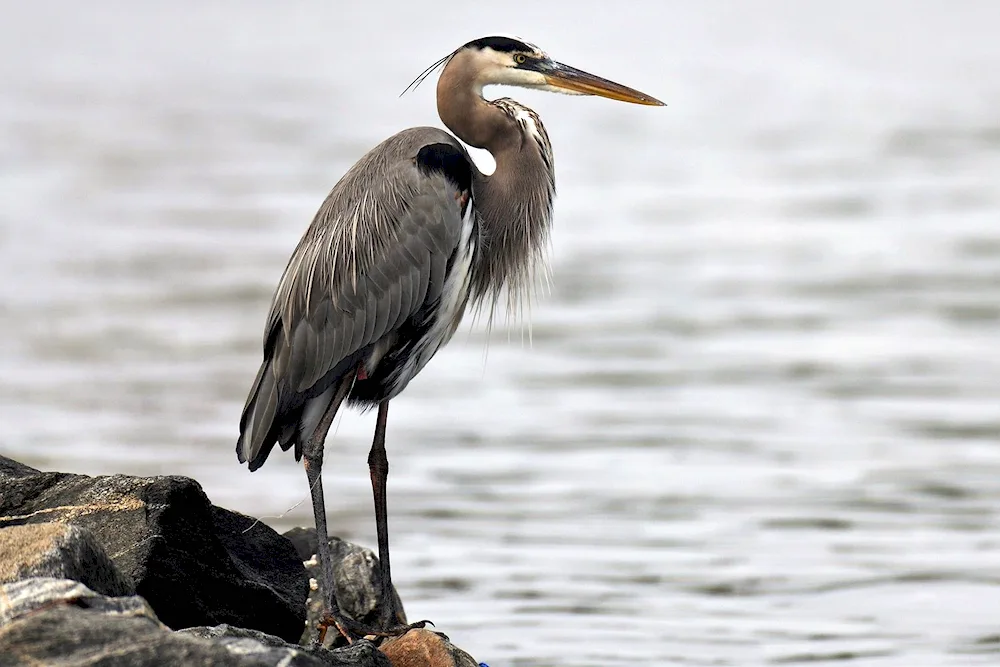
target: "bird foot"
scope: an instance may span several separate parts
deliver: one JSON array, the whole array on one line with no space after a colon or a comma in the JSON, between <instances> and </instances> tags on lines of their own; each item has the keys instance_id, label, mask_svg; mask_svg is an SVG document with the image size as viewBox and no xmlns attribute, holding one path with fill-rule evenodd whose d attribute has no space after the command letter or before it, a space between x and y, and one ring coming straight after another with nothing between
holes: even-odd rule
<instances>
[{"instance_id":1,"label":"bird foot","mask_svg":"<svg viewBox=\"0 0 1000 667\"><path fill-rule=\"evenodd\" d=\"M363 624L346 617L327 613L320 620L318 625L319 631L318 644L323 645L329 628L335 628L341 636L343 636L349 645L362 638L369 638L380 640L391 637L401 636L412 629L424 628L428 625L434 625L430 620L423 620L409 624L398 624L379 631L368 627Z\"/></svg>"},{"instance_id":2,"label":"bird foot","mask_svg":"<svg viewBox=\"0 0 1000 667\"><path fill-rule=\"evenodd\" d=\"M405 634L412 629L422 629L429 625L434 626L432 622L426 619L409 624L401 624L393 626L386 630L370 632L368 636L374 636L382 639L392 637L400 636Z\"/></svg>"}]
</instances>

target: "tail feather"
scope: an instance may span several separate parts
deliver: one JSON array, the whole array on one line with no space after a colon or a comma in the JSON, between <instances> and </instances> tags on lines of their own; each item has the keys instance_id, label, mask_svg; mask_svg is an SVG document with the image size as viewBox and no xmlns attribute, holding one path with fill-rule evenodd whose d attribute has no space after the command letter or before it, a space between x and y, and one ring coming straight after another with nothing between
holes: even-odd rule
<instances>
[{"instance_id":1,"label":"tail feather","mask_svg":"<svg viewBox=\"0 0 1000 667\"><path fill-rule=\"evenodd\" d=\"M251 471L258 469L266 460L277 439L274 428L278 405L278 389L270 360L265 360L258 372L241 417L240 428L241 432L236 448L238 458L241 463L248 462Z\"/></svg>"},{"instance_id":2,"label":"tail feather","mask_svg":"<svg viewBox=\"0 0 1000 667\"><path fill-rule=\"evenodd\" d=\"M271 360L265 360L258 373L249 395L240 423L241 434L235 447L240 463L249 463L249 468L252 472L262 466L276 443L285 451L294 445L296 461L300 460L303 453L302 447L306 440L312 437L325 413L332 407L333 415L337 412L353 386L354 376L342 376L320 394L292 405L284 404L279 416L279 391Z\"/></svg>"},{"instance_id":3,"label":"tail feather","mask_svg":"<svg viewBox=\"0 0 1000 667\"><path fill-rule=\"evenodd\" d=\"M236 446L236 452L240 463L248 463L250 471L254 471L262 466L276 443L285 451L294 446L296 460L300 460L303 454L303 446L308 438L312 437L323 415L332 404L334 415L352 389L355 376L354 370L370 351L370 346L358 351L342 360L314 385L302 393L291 391L287 380L290 350L283 342L281 326L275 326L265 344L264 358L250 391L240 421L240 434Z\"/></svg>"}]
</instances>

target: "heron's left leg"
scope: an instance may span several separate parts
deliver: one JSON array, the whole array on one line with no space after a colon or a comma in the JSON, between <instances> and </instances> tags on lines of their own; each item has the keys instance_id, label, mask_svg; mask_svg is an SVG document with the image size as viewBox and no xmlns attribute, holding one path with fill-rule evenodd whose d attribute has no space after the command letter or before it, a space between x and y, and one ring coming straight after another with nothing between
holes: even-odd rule
<instances>
[{"instance_id":1,"label":"heron's left leg","mask_svg":"<svg viewBox=\"0 0 1000 667\"><path fill-rule=\"evenodd\" d=\"M422 628L429 624L426 620L404 625L398 608L391 580L390 560L388 541L386 485L388 473L388 464L385 447L385 433L387 420L388 400L379 404L375 433L368 459L372 484L375 509L378 547L380 584L380 608L378 622L379 630L372 634L383 637L400 635L413 628Z\"/></svg>"},{"instance_id":2,"label":"heron's left leg","mask_svg":"<svg viewBox=\"0 0 1000 667\"><path fill-rule=\"evenodd\" d=\"M387 500L386 487L388 472L388 462L385 447L385 434L389 401L385 401L379 404L374 437L368 460L372 485L376 520L381 592L379 624L381 630L387 631L401 623L396 607L391 578L390 557L389 553L387 519Z\"/></svg>"}]
</instances>

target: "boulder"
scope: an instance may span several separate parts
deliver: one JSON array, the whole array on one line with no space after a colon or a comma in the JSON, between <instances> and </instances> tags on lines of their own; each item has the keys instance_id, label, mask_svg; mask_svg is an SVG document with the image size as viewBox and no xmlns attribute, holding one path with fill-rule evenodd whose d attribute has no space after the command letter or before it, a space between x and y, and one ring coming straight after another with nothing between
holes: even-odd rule
<instances>
[{"instance_id":1,"label":"boulder","mask_svg":"<svg viewBox=\"0 0 1000 667\"><path fill-rule=\"evenodd\" d=\"M161 621L173 629L226 623L258 630L297 642L304 626L308 579L300 559L289 541L255 519L213 506L195 480L174 476L145 478L120 475L95 477L37 471L0 456L0 527L51 522L67 523L89 529L136 592L148 601Z\"/></svg>"},{"instance_id":2,"label":"boulder","mask_svg":"<svg viewBox=\"0 0 1000 667\"><path fill-rule=\"evenodd\" d=\"M338 604L342 612L366 626L375 628L378 620L381 584L377 556L371 550L332 536L329 541L334 574L334 582ZM295 528L283 534L292 542L303 561L314 585L310 588L306 628L299 642L304 644L312 637L321 613L321 602L318 583L322 579L316 554L317 541L315 528ZM406 616L398 594L393 588L399 624L406 624ZM342 639L333 632L327 634L327 642L342 643Z\"/></svg>"},{"instance_id":3,"label":"boulder","mask_svg":"<svg viewBox=\"0 0 1000 667\"><path fill-rule=\"evenodd\" d=\"M105 667L136 667L161 665L233 667L388 667L389 661L368 642L358 642L348 650L306 649L285 643L279 638L256 631L228 627L198 628L174 632L159 622L149 605L138 596L111 598L99 595L76 581L36 578L0 586L0 665L11 665L67 667L83 664L99 664Z\"/></svg>"},{"instance_id":4,"label":"boulder","mask_svg":"<svg viewBox=\"0 0 1000 667\"><path fill-rule=\"evenodd\" d=\"M317 537L315 528L296 527L282 534L284 537L290 541L299 557L304 562L310 560L317 552Z\"/></svg>"},{"instance_id":5,"label":"boulder","mask_svg":"<svg viewBox=\"0 0 1000 667\"><path fill-rule=\"evenodd\" d=\"M12 623L36 614L48 607L73 607L123 617L140 618L159 628L165 628L158 620L147 602L138 596L108 597L95 592L78 582L71 580L42 577L34 577L0 586L0 628L8 628Z\"/></svg>"},{"instance_id":6,"label":"boulder","mask_svg":"<svg viewBox=\"0 0 1000 667\"><path fill-rule=\"evenodd\" d=\"M389 659L393 667L484 667L469 654L453 645L446 635L426 629L412 629L402 636L386 639L379 648Z\"/></svg>"},{"instance_id":7,"label":"boulder","mask_svg":"<svg viewBox=\"0 0 1000 667\"><path fill-rule=\"evenodd\" d=\"M259 647L263 646L271 651L270 659L287 659L293 661L280 664L299 665L294 660L304 656L325 666L332 667L392 667L392 662L369 641L361 640L349 646L332 650L316 647L293 646L276 637L261 632L224 625L212 627L188 628L176 634L186 634L213 641L226 647L233 652L261 651Z\"/></svg>"},{"instance_id":8,"label":"boulder","mask_svg":"<svg viewBox=\"0 0 1000 667\"><path fill-rule=\"evenodd\" d=\"M39 473L40 471L31 467L0 455L0 481L8 479L13 479L27 476Z\"/></svg>"},{"instance_id":9,"label":"boulder","mask_svg":"<svg viewBox=\"0 0 1000 667\"><path fill-rule=\"evenodd\" d=\"M42 472L0 456L0 666L101 664L106 667L167 664L272 667L475 667L475 661L439 633L421 629L382 641L379 648L365 639L337 649L290 644L302 636L309 583L303 562L317 578L315 530L298 528L283 537L253 518L212 506L196 481L181 477L88 476ZM331 537L336 590L343 611L369 627L377 622L380 584L377 558L371 550ZM308 645L320 608L315 590L310 597L310 626L303 638ZM400 623L406 622L396 594ZM334 632L327 632L328 643L340 637Z\"/></svg>"},{"instance_id":10,"label":"boulder","mask_svg":"<svg viewBox=\"0 0 1000 667\"><path fill-rule=\"evenodd\" d=\"M134 583L125 578L108 556L104 549L89 530L73 525L49 522L0 528L0 583L9 583L32 577L48 577L62 579L71 579L82 583L95 592L111 596L134 595Z\"/></svg>"}]
</instances>

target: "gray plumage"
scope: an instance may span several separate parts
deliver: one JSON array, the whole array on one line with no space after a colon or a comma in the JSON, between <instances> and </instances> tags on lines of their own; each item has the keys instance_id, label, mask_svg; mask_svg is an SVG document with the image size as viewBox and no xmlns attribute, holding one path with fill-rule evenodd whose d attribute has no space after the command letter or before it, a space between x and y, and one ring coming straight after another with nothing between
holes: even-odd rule
<instances>
[{"instance_id":1,"label":"gray plumage","mask_svg":"<svg viewBox=\"0 0 1000 667\"><path fill-rule=\"evenodd\" d=\"M330 387L339 382L356 382L355 370L363 365L370 377L377 372L382 356L399 346L398 330L424 306L433 308L444 287L448 262L457 251L472 257L468 282L456 299L457 308L426 316L448 319L447 336L420 344L426 353L393 370L384 390L367 400L362 392L348 391L347 402L371 407L398 394L457 328L469 299L492 315L505 294L510 315L529 298L547 249L555 188L554 163L550 141L538 115L507 97L479 108L503 139L493 150L498 167L490 177L480 173L459 140L442 130L427 127L408 129L384 141L360 160L331 191L294 252L276 291L265 331L265 358L245 407L238 449L239 457L254 469L262 465L275 441L284 449L294 446L297 459L333 396ZM442 173L419 168L415 160L422 147L436 144L451 146L465 160L473 181L469 201L474 232L468 248L460 248L463 215L460 188ZM460 128L469 122L469 114L451 122Z\"/></svg>"},{"instance_id":2,"label":"gray plumage","mask_svg":"<svg viewBox=\"0 0 1000 667\"><path fill-rule=\"evenodd\" d=\"M397 343L399 328L425 306L441 300L449 260L456 254L462 234L463 214L458 187L440 173L421 170L414 161L421 147L443 142L466 154L460 143L448 133L434 128L413 128L393 136L365 155L331 191L293 253L273 299L264 335L265 358L246 404L239 443L240 461L249 461L253 470L261 465L276 440L284 450L296 444L296 457L301 456L301 445L312 433L324 406L307 409L312 402L330 403L329 387L346 379L353 383L355 370L363 364L371 377L380 358ZM447 336L426 342L433 348L409 365L399 368L382 400L396 396L458 325L468 297L467 283L457 311L430 315L450 318L444 325Z\"/></svg>"},{"instance_id":3,"label":"gray plumage","mask_svg":"<svg viewBox=\"0 0 1000 667\"><path fill-rule=\"evenodd\" d=\"M436 91L440 118L454 134L428 127L408 129L382 142L356 163L332 189L293 253L275 292L264 333L262 362L243 411L236 452L252 471L262 466L275 444L305 460L317 531L326 626L332 624L348 638L370 633L340 614L333 588L321 472L325 439L335 415L343 403L378 408L375 435L369 456L378 538L382 612L378 629L394 632L406 631L393 601L389 560L385 486L388 469L385 442L388 405L452 336L470 302L493 316L504 295L511 315L529 298L547 249L555 190L553 149L538 115L507 97L489 103L481 96L483 85L502 84L605 97L643 104L661 104L644 94L553 61L535 46L510 37L486 37L464 45L418 77L417 84L439 65L444 65ZM489 150L497 164L493 174L486 176L477 169L462 143Z\"/></svg>"}]
</instances>

